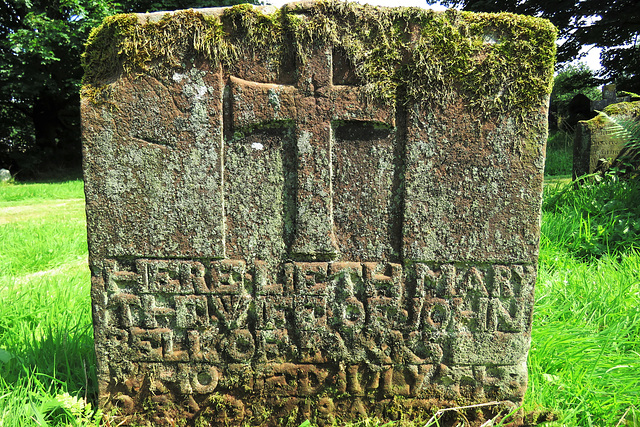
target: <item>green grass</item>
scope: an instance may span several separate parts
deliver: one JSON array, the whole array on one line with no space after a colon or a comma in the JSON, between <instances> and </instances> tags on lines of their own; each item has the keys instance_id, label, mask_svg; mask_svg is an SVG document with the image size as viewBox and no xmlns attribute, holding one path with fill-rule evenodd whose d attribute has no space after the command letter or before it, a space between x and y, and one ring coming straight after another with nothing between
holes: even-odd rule
<instances>
[{"instance_id":1,"label":"green grass","mask_svg":"<svg viewBox=\"0 0 640 427\"><path fill-rule=\"evenodd\" d=\"M36 184L12 183L0 183L0 208L7 206L12 202L16 202L19 204L26 202L34 203L38 201L46 201L66 199L73 199L84 198L83 188L83 182L80 180L76 180L53 184L40 183Z\"/></svg>"},{"instance_id":2,"label":"green grass","mask_svg":"<svg viewBox=\"0 0 640 427\"><path fill-rule=\"evenodd\" d=\"M569 178L571 171L571 135L560 132L551 135L548 143L545 173L545 185L539 266L529 365L530 380L524 406L529 410L541 408L554 411L559 419L552 425L583 426L640 426L637 421L640 405L640 180L622 181L612 174L603 177L589 176L573 184Z\"/></svg>"},{"instance_id":3,"label":"green grass","mask_svg":"<svg viewBox=\"0 0 640 427\"><path fill-rule=\"evenodd\" d=\"M555 131L550 133L547 143L547 153L544 172L546 176L571 175L572 173L573 161L573 134L563 131Z\"/></svg>"},{"instance_id":4,"label":"green grass","mask_svg":"<svg viewBox=\"0 0 640 427\"><path fill-rule=\"evenodd\" d=\"M638 235L615 226L621 218L626 223L639 219L640 184L614 180L573 186L563 177L546 184L539 269L529 365L530 379L524 407L528 411L553 411L558 419L550 425L583 426L631 426L640 404L640 256ZM86 402L95 403L96 384L90 306L90 279L86 261L87 254L82 182L0 186L0 344L0 426L38 426L95 425L98 415ZM604 250L585 250L586 242L598 243ZM368 420L364 425L377 426L376 421Z\"/></svg>"},{"instance_id":5,"label":"green grass","mask_svg":"<svg viewBox=\"0 0 640 427\"><path fill-rule=\"evenodd\" d=\"M617 259L606 256L588 263L582 262L551 243L542 248L529 363L530 379L527 401L530 408L542 407L556 411L560 418L558 425L601 426L617 424L625 410L640 403L640 255L633 250Z\"/></svg>"},{"instance_id":6,"label":"green grass","mask_svg":"<svg viewBox=\"0 0 640 427\"><path fill-rule=\"evenodd\" d=\"M618 180L614 174L601 177L595 175L584 178L577 183L559 183L546 186L543 205L542 244L562 247L574 256L587 260L600 257L607 254L614 256L619 256L631 250L640 250L640 180Z\"/></svg>"},{"instance_id":7,"label":"green grass","mask_svg":"<svg viewBox=\"0 0 640 427\"><path fill-rule=\"evenodd\" d=\"M70 263L86 261L87 240L84 218L73 217L73 212L63 216L53 215L37 219L0 224L0 267L3 275L22 276L32 273L55 269Z\"/></svg>"},{"instance_id":8,"label":"green grass","mask_svg":"<svg viewBox=\"0 0 640 427\"><path fill-rule=\"evenodd\" d=\"M91 322L90 277L87 265L87 250L82 181L57 184L0 185L0 302L0 413L0 426L89 425L94 412L84 403L95 398L95 362Z\"/></svg>"}]
</instances>

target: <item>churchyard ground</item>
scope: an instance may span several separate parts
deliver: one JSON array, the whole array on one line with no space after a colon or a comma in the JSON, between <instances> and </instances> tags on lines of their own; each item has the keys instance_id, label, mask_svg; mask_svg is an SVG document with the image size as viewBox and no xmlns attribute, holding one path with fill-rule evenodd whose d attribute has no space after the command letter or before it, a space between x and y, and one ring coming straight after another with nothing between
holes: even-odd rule
<instances>
[{"instance_id":1,"label":"churchyard ground","mask_svg":"<svg viewBox=\"0 0 640 427\"><path fill-rule=\"evenodd\" d=\"M565 184L567 178L546 180L540 259L529 366L529 386L525 399L525 411L551 412L556 419L546 425L587 426L639 426L640 402L640 218L636 200L640 199L640 183L622 183L610 178L597 185L586 185L577 190ZM90 275L88 271L83 189L81 180L50 184L2 184L0 190L0 426L89 426L98 424L101 415L95 408L96 389L90 302ZM371 420L361 425L379 425Z\"/></svg>"}]
</instances>

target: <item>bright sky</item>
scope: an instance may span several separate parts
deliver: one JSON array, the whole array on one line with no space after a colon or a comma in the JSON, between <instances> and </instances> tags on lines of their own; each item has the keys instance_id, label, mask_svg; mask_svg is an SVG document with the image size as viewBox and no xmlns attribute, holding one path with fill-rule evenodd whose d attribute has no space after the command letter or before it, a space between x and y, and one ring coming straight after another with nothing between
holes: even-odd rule
<instances>
[{"instance_id":1,"label":"bright sky","mask_svg":"<svg viewBox=\"0 0 640 427\"><path fill-rule=\"evenodd\" d=\"M411 6L425 8L429 8L437 10L445 10L445 7L438 5L427 5L425 0L349 0L359 3L390 7L399 6ZM592 70L600 70L600 63L599 59L600 49L591 49L585 58L584 58L579 61L586 63ZM291 1L292 0L266 0L266 3L279 7Z\"/></svg>"},{"instance_id":2,"label":"bright sky","mask_svg":"<svg viewBox=\"0 0 640 427\"><path fill-rule=\"evenodd\" d=\"M576 62L582 62L587 64L592 70L597 71L601 68L600 61L599 57L601 49L599 48L591 48L590 50L586 50L589 48L583 48L582 50L587 52L587 56Z\"/></svg>"}]
</instances>

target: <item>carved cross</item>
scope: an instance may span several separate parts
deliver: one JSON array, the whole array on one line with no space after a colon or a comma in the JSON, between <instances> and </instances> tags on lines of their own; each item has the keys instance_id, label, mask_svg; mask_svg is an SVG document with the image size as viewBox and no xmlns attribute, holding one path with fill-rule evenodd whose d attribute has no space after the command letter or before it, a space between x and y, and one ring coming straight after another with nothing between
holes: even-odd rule
<instances>
[{"instance_id":1,"label":"carved cross","mask_svg":"<svg viewBox=\"0 0 640 427\"><path fill-rule=\"evenodd\" d=\"M315 259L333 259L338 256L339 250L333 226L333 170L332 145L336 142L333 133L334 125L343 121L354 122L371 122L395 127L395 112L393 108L373 102L366 103L362 87L335 84L333 76L333 53L331 47L325 46L314 50L305 63L299 65L297 72L297 82L293 85L267 84L247 81L231 76L230 82L232 109L231 117L233 129L250 128L273 122L288 122L294 127L297 147L297 186L296 197L297 209L295 234L291 249L292 255L310 256Z\"/></svg>"}]
</instances>

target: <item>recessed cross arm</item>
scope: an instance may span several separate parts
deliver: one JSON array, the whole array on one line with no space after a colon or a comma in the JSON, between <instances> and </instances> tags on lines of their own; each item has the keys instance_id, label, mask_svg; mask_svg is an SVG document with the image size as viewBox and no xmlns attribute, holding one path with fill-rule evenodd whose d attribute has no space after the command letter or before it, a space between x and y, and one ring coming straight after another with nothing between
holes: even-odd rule
<instances>
[{"instance_id":1,"label":"recessed cross arm","mask_svg":"<svg viewBox=\"0 0 640 427\"><path fill-rule=\"evenodd\" d=\"M296 113L295 97L297 92L294 86L252 82L231 76L230 80L232 103L232 117L234 129L246 129L276 121L295 121Z\"/></svg>"},{"instance_id":2,"label":"recessed cross arm","mask_svg":"<svg viewBox=\"0 0 640 427\"><path fill-rule=\"evenodd\" d=\"M395 128L395 108L374 100L366 101L362 87L358 86L342 85L330 85L332 86L319 88L317 92L319 96L325 98L334 106L331 112L331 121L357 121L378 123L387 127Z\"/></svg>"}]
</instances>

